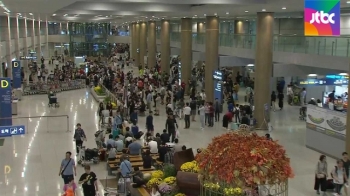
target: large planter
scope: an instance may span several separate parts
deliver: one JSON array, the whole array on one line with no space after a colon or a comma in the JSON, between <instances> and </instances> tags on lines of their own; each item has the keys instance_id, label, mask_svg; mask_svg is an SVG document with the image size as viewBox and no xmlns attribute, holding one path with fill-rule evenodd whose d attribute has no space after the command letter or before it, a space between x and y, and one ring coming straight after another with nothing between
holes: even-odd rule
<instances>
[{"instance_id":1,"label":"large planter","mask_svg":"<svg viewBox=\"0 0 350 196\"><path fill-rule=\"evenodd\" d=\"M107 96L108 95L97 95L97 94L92 87L90 90L90 92L94 99L98 102L103 102L104 100Z\"/></svg>"}]
</instances>

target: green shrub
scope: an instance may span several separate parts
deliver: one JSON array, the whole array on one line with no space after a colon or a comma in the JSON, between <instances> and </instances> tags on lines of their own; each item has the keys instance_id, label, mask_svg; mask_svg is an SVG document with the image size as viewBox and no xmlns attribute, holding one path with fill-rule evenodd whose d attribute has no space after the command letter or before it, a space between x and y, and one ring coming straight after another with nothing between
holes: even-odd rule
<instances>
[{"instance_id":1,"label":"green shrub","mask_svg":"<svg viewBox=\"0 0 350 196\"><path fill-rule=\"evenodd\" d=\"M176 177L177 172L175 166L172 164L165 164L163 168L164 178L171 177Z\"/></svg>"}]
</instances>

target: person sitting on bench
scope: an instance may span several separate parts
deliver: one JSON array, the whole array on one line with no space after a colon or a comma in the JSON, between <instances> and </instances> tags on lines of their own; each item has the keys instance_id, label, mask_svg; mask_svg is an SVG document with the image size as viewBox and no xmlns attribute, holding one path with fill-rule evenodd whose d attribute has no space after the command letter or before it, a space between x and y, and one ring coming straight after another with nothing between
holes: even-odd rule
<instances>
[{"instance_id":1,"label":"person sitting on bench","mask_svg":"<svg viewBox=\"0 0 350 196\"><path fill-rule=\"evenodd\" d=\"M139 167L134 167L133 182L132 187L134 188L138 188L146 184L145 180L143 178L143 174L140 170L139 172Z\"/></svg>"}]
</instances>

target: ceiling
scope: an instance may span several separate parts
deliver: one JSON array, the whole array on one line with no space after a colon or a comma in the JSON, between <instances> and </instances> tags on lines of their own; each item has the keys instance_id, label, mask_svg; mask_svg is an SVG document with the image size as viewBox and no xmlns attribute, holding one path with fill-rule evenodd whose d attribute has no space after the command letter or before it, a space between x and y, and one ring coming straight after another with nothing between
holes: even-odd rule
<instances>
[{"instance_id":1,"label":"ceiling","mask_svg":"<svg viewBox=\"0 0 350 196\"><path fill-rule=\"evenodd\" d=\"M303 12L304 0L211 0L178 0L174 1L168 0L82 0L78 1L72 0L2 0L0 3L0 15L4 15L9 13L3 13L10 11L10 16L14 16L18 15L23 18L27 18L39 20L45 20L59 22L65 21L90 22L108 22L120 24L124 24L132 22L143 21L167 19L175 20L185 17L191 17L199 20L209 16L217 15L221 18L227 19L244 18L254 18L257 12L265 11L270 12L274 12L276 17L303 17ZM350 12L350 1L341 0L341 6L343 10Z\"/></svg>"}]
</instances>

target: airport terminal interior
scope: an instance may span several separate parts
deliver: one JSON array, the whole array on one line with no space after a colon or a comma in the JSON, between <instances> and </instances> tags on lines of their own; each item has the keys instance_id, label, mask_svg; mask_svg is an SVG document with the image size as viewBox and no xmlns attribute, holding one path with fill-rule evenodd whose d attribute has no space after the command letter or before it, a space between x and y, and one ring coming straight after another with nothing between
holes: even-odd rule
<instances>
[{"instance_id":1,"label":"airport terminal interior","mask_svg":"<svg viewBox=\"0 0 350 196\"><path fill-rule=\"evenodd\" d=\"M179 0L175 2L167 0L103 0L99 1L43 0L0 0L0 196L111 196L116 195L209 196L299 196L324 195L347 195L350 187L339 181L338 161L343 158L342 152L350 153L350 128L346 126L350 119L347 114L350 44L349 1L332 0L326 5L323 0L216 0ZM219 119L212 126L200 125L204 110L190 111L197 115L188 128L184 119L176 118L178 123L177 136L180 146L186 146L187 150L173 153L173 142L168 141L166 149L172 153L171 164L157 160L152 161L152 167L143 171L145 185L136 188L127 183L128 176L118 180L116 176L124 161L119 162L119 153L111 160L91 161L83 165L78 163L81 157L77 152L74 136L79 122L87 137L82 146L102 152L111 150L96 144L96 132L100 130L105 133L106 127L100 125L99 103L106 104L106 98L119 103L133 102L133 95L141 89L140 96L146 93L140 102L147 102L154 109L152 101L158 97L162 86L167 89L168 103L162 104L158 101L159 115L153 115L154 135L167 128L166 122L179 108L185 110L186 103L197 101L197 94L204 103L223 103ZM282 149L270 152L284 160L281 171L269 172L272 164L279 165L267 155L247 169L236 168L232 169L230 159L236 163L234 152L227 152L241 143L216 144L222 149L216 158L221 157L232 170L226 173L242 181L230 181L207 169L216 163L210 157L214 145L210 145L215 139L231 135L255 137L255 132L262 143L261 152L273 146ZM78 185L73 195L67 192L65 182L60 174L65 167L61 164L68 151L72 153L77 171L73 181ZM89 195L83 189L90 181L83 182L83 186L77 183L87 164L97 176L96 194ZM148 109L144 117L139 114L137 124L143 135L139 138L142 144L146 143ZM154 176L159 172L164 173L167 166L177 168L174 183ZM229 115L237 115L234 104L243 105L236 111L250 121L245 123L230 119ZM130 92L130 84L126 84L127 72L132 75L138 85ZM150 98L143 89L148 83L153 85L154 91ZM247 159L255 159L259 152L254 148L247 153ZM196 171L188 171L182 166L188 163L196 164ZM181 163L185 151L191 154L192 160ZM161 184L165 184L175 190L162 193ZM125 120L132 124L134 116L126 112ZM179 106L178 92L184 98L184 106ZM349 162L340 174L349 175ZM117 163L111 175L109 161ZM245 179L240 175L248 171L254 173ZM327 163L320 161L320 155L326 155ZM315 180L320 185L321 189L315 190ZM208 115L214 107L206 106ZM199 163L205 159L204 155L208 155L206 164ZM74 78L79 74L83 79ZM103 143L109 138L108 132Z\"/></svg>"}]
</instances>

